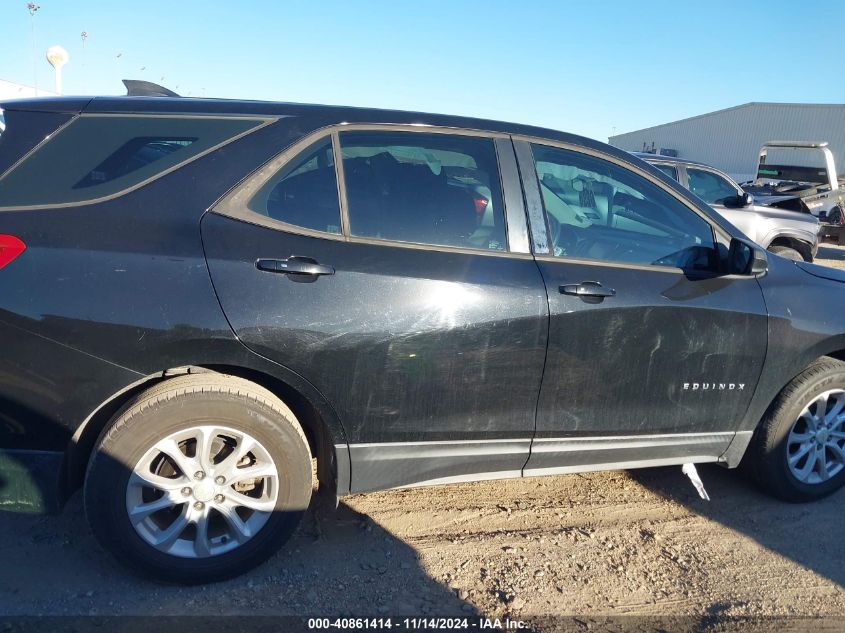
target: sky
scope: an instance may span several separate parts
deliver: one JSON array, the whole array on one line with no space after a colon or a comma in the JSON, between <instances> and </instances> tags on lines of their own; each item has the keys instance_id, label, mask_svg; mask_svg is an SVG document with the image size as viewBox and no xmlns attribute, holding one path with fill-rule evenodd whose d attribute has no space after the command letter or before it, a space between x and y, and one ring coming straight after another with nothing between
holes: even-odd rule
<instances>
[{"instance_id":1,"label":"sky","mask_svg":"<svg viewBox=\"0 0 845 633\"><path fill-rule=\"evenodd\" d=\"M606 141L609 136L752 101L845 103L845 83L841 79L845 46L828 30L807 29L810 22L845 25L845 0L694 1L540 0L319 1L111 0L41 0L33 17L24 0L0 0L0 79L52 89L54 73L44 57L47 47L59 43L71 56L63 72L64 94L123 94L122 78L153 80L183 95L367 106L475 116L550 127Z\"/></svg>"}]
</instances>

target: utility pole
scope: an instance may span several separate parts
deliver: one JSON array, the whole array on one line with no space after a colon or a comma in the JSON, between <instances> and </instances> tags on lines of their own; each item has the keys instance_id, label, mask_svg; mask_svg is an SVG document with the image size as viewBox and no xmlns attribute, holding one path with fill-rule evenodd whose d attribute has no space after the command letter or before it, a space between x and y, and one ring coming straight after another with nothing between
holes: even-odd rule
<instances>
[{"instance_id":1,"label":"utility pole","mask_svg":"<svg viewBox=\"0 0 845 633\"><path fill-rule=\"evenodd\" d=\"M86 41L89 35L87 31L82 31L80 35L82 43L81 62L81 72L80 74L84 82L87 77L86 61L87 57L85 46ZM82 91L85 92L85 89Z\"/></svg>"},{"instance_id":2,"label":"utility pole","mask_svg":"<svg viewBox=\"0 0 845 633\"><path fill-rule=\"evenodd\" d=\"M36 97L38 93L37 55L35 22L34 18L36 13L40 8L39 5L33 2L29 2L26 6L31 17L31 38L32 56L33 78L35 93Z\"/></svg>"}]
</instances>

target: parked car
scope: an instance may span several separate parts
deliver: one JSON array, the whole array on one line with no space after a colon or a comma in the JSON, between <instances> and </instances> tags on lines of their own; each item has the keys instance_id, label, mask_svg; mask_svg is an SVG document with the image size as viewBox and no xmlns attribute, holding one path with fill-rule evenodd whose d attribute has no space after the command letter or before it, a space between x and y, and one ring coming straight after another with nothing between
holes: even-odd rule
<instances>
[{"instance_id":1,"label":"parked car","mask_svg":"<svg viewBox=\"0 0 845 633\"><path fill-rule=\"evenodd\" d=\"M764 206L756 204L756 199L746 192L726 174L711 166L698 162L646 153L636 154L685 186L702 199L754 241L771 252L790 259L812 262L818 250L820 223L812 214Z\"/></svg>"},{"instance_id":2,"label":"parked car","mask_svg":"<svg viewBox=\"0 0 845 633\"><path fill-rule=\"evenodd\" d=\"M0 137L0 500L4 509L55 510L79 486L93 533L117 558L150 576L189 584L229 577L259 563L286 540L311 502L313 458L320 491L332 497L412 485L706 462L736 467L744 455L762 486L785 500L813 500L834 492L845 483L845 272L769 256L699 198L637 157L601 143L556 131L479 119L354 108L240 101L128 96L5 102L6 129Z\"/></svg>"}]
</instances>

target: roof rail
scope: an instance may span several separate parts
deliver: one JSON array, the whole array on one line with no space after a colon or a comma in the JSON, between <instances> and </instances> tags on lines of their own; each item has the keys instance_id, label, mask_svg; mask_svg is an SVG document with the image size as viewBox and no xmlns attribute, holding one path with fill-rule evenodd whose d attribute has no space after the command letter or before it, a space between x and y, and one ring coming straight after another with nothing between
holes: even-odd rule
<instances>
[{"instance_id":1,"label":"roof rail","mask_svg":"<svg viewBox=\"0 0 845 633\"><path fill-rule=\"evenodd\" d=\"M127 96L142 96L173 97L179 97L180 95L166 88L154 83L142 80L138 80L124 79L123 82L127 89Z\"/></svg>"}]
</instances>

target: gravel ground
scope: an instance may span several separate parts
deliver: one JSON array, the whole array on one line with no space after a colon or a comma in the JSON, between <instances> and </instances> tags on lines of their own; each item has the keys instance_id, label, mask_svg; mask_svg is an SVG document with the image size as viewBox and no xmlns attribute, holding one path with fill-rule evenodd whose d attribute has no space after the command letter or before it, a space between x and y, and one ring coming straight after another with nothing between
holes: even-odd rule
<instances>
[{"instance_id":1,"label":"gravel ground","mask_svg":"<svg viewBox=\"0 0 845 633\"><path fill-rule=\"evenodd\" d=\"M845 616L845 549L843 545L844 491L815 504L790 506L759 493L739 472L707 466L698 468L712 501L701 501L679 467L503 481L395 491L344 498L337 513L317 506L308 516L290 544L259 569L229 582L193 588L165 586L138 579L111 560L92 539L77 494L59 518L0 514L0 615L254 614L275 615L511 615L529 619L550 614L567 614L586 624L603 616L675 614L718 619L723 616ZM845 247L825 245L820 251L821 262L845 268ZM538 618L534 630L548 630Z\"/></svg>"}]
</instances>

